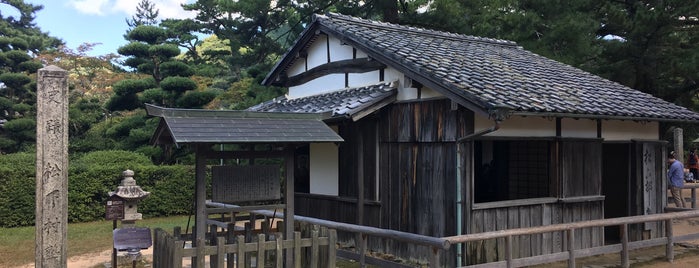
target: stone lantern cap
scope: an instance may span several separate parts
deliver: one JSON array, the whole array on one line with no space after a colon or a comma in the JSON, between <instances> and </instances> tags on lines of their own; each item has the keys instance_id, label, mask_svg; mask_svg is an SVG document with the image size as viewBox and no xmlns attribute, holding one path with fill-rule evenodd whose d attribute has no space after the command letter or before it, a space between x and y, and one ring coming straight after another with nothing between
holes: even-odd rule
<instances>
[{"instance_id":1,"label":"stone lantern cap","mask_svg":"<svg viewBox=\"0 0 699 268\"><path fill-rule=\"evenodd\" d=\"M136 181L133 178L135 172L131 170L127 170L122 173L124 178L121 183L116 192L110 192L110 195L116 195L128 201L138 201L145 198L150 195L150 192L144 191L140 186L136 185Z\"/></svg>"}]
</instances>

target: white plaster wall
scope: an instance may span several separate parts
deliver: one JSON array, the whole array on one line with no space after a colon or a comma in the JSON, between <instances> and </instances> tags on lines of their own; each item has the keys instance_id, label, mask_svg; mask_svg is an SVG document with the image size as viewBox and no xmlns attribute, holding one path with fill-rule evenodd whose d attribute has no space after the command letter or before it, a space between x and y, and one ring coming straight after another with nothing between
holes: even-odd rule
<instances>
[{"instance_id":1,"label":"white plaster wall","mask_svg":"<svg viewBox=\"0 0 699 268\"><path fill-rule=\"evenodd\" d=\"M396 99L399 101L410 100L417 99L417 89L415 88L399 88L397 94Z\"/></svg>"},{"instance_id":2,"label":"white plaster wall","mask_svg":"<svg viewBox=\"0 0 699 268\"><path fill-rule=\"evenodd\" d=\"M528 117L516 116L511 116L510 118L502 122L499 130L487 134L484 136L505 137L554 137L556 134L556 125L555 120L550 120L546 118L529 116ZM490 128L494 125L494 122L486 117L478 114L474 114L474 126L475 132Z\"/></svg>"},{"instance_id":3,"label":"white plaster wall","mask_svg":"<svg viewBox=\"0 0 699 268\"><path fill-rule=\"evenodd\" d=\"M387 82L398 81L402 82L404 79L404 74L395 69L391 67L387 67L384 71L384 81ZM379 82L378 79L378 75L377 78L377 82ZM405 86L401 84L400 84L399 86Z\"/></svg>"},{"instance_id":4,"label":"white plaster wall","mask_svg":"<svg viewBox=\"0 0 699 268\"><path fill-rule=\"evenodd\" d=\"M323 76L298 86L290 87L289 88L288 98L291 99L309 96L338 90L344 88L344 74L332 74L330 75Z\"/></svg>"},{"instance_id":5,"label":"white plaster wall","mask_svg":"<svg viewBox=\"0 0 699 268\"><path fill-rule=\"evenodd\" d=\"M343 45L341 41L334 37L329 37L330 51L330 60L333 61L352 59L353 57L353 47L349 45Z\"/></svg>"},{"instance_id":6,"label":"white plaster wall","mask_svg":"<svg viewBox=\"0 0 699 268\"><path fill-rule=\"evenodd\" d=\"M376 84L379 80L380 74L379 75L379 70L374 70L376 71L371 71L364 73L350 73L348 76L348 86L351 87L359 87L368 85L372 84Z\"/></svg>"},{"instance_id":7,"label":"white plaster wall","mask_svg":"<svg viewBox=\"0 0 699 268\"><path fill-rule=\"evenodd\" d=\"M597 138L597 121L588 119L581 119L561 118L561 136L564 137L589 138Z\"/></svg>"},{"instance_id":8,"label":"white plaster wall","mask_svg":"<svg viewBox=\"0 0 699 268\"><path fill-rule=\"evenodd\" d=\"M605 141L627 141L632 139L649 140L659 140L659 122L640 122L632 121L610 120L602 120L602 136Z\"/></svg>"},{"instance_id":9,"label":"white plaster wall","mask_svg":"<svg viewBox=\"0 0 699 268\"><path fill-rule=\"evenodd\" d=\"M294 62L287 70L287 74L289 77L302 73L306 71L305 67L305 63L306 59L304 58L296 58Z\"/></svg>"},{"instance_id":10,"label":"white plaster wall","mask_svg":"<svg viewBox=\"0 0 699 268\"><path fill-rule=\"evenodd\" d=\"M421 95L420 93L422 99L434 98L443 97L444 95L430 88L424 87L421 90Z\"/></svg>"},{"instance_id":11,"label":"white plaster wall","mask_svg":"<svg viewBox=\"0 0 699 268\"><path fill-rule=\"evenodd\" d=\"M307 51L307 59L308 69L310 69L326 63L328 62L327 47L327 35L319 35L315 41L310 45Z\"/></svg>"},{"instance_id":12,"label":"white plaster wall","mask_svg":"<svg viewBox=\"0 0 699 268\"><path fill-rule=\"evenodd\" d=\"M312 143L310 146L310 194L321 194L325 195L338 196L339 192L339 166L338 147L333 143Z\"/></svg>"}]
</instances>

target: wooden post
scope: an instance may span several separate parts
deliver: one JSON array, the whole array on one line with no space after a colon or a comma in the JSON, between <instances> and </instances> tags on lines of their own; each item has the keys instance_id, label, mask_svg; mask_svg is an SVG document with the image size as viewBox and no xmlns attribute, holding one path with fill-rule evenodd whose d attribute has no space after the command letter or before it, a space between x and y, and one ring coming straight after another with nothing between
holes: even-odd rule
<instances>
[{"instance_id":1,"label":"wooden post","mask_svg":"<svg viewBox=\"0 0 699 268\"><path fill-rule=\"evenodd\" d=\"M675 128L673 131L674 150L676 159L683 163L684 163L684 159L683 138L683 129L681 128Z\"/></svg>"},{"instance_id":2,"label":"wooden post","mask_svg":"<svg viewBox=\"0 0 699 268\"><path fill-rule=\"evenodd\" d=\"M512 235L508 235L510 236L507 236L505 242L506 242L505 251L505 255L507 264L507 268L511 268L513 267L512 262L513 257L512 250Z\"/></svg>"},{"instance_id":3,"label":"wooden post","mask_svg":"<svg viewBox=\"0 0 699 268\"><path fill-rule=\"evenodd\" d=\"M628 249L629 251L628 238L628 224L623 224L621 225L620 226L620 230L622 249L621 254L620 252L621 258L621 266L625 268L629 268L629 254Z\"/></svg>"},{"instance_id":4,"label":"wooden post","mask_svg":"<svg viewBox=\"0 0 699 268\"><path fill-rule=\"evenodd\" d=\"M674 241L672 223L672 219L665 220L666 230L667 243L666 248L666 255L668 262L672 263L674 260L674 250L673 245L674 247Z\"/></svg>"},{"instance_id":5,"label":"wooden post","mask_svg":"<svg viewBox=\"0 0 699 268\"><path fill-rule=\"evenodd\" d=\"M566 231L567 235L567 243L569 255L568 266L570 268L574 268L576 267L575 262L575 247L574 249L575 242L574 230L576 230L572 228Z\"/></svg>"},{"instance_id":6,"label":"wooden post","mask_svg":"<svg viewBox=\"0 0 699 268\"><path fill-rule=\"evenodd\" d=\"M294 170L295 166L294 159L294 146L290 146L286 149L285 158L285 196L285 211L284 215L285 231L285 239L291 239L294 235L294 183ZM285 258L287 266L292 263L296 263L294 259L293 250L287 249Z\"/></svg>"},{"instance_id":7,"label":"wooden post","mask_svg":"<svg viewBox=\"0 0 699 268\"><path fill-rule=\"evenodd\" d=\"M430 266L431 268L435 268L440 267L440 249L436 247L432 247L431 249L432 253L431 255Z\"/></svg>"},{"instance_id":8,"label":"wooden post","mask_svg":"<svg viewBox=\"0 0 699 268\"><path fill-rule=\"evenodd\" d=\"M193 239L193 243L195 247L199 247L199 242L204 241L206 230L206 220L207 216L206 211L206 159L204 151L204 145L197 145L195 156L196 167L195 176L196 176L195 183L195 193L196 197L195 202L195 235ZM195 259L198 257L192 257L192 267L197 268L197 264L202 262ZM204 244L200 245L204 247Z\"/></svg>"},{"instance_id":9,"label":"wooden post","mask_svg":"<svg viewBox=\"0 0 699 268\"><path fill-rule=\"evenodd\" d=\"M366 256L365 256L367 245L367 235L365 234L360 234L361 238L359 242L360 244L358 248L359 250L359 263L362 268L366 267Z\"/></svg>"},{"instance_id":10,"label":"wooden post","mask_svg":"<svg viewBox=\"0 0 699 268\"><path fill-rule=\"evenodd\" d=\"M35 232L35 267L67 267L67 261L68 179L68 87L67 79L69 74L64 70L55 66L49 66L38 70L36 133L36 149Z\"/></svg>"},{"instance_id":11,"label":"wooden post","mask_svg":"<svg viewBox=\"0 0 699 268\"><path fill-rule=\"evenodd\" d=\"M691 188L692 203L691 205L692 209L696 209L697 205L696 190L696 188ZM696 177L695 180L697 179Z\"/></svg>"}]
</instances>

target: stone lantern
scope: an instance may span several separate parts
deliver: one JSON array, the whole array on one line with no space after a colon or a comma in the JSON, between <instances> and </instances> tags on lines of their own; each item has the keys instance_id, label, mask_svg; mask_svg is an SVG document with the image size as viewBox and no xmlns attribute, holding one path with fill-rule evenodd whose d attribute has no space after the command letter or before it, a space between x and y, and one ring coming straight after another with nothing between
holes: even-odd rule
<instances>
[{"instance_id":1,"label":"stone lantern","mask_svg":"<svg viewBox=\"0 0 699 268\"><path fill-rule=\"evenodd\" d=\"M140 186L136 185L136 181L133 179L134 171L130 170L126 170L122 173L123 179L118 187L116 192L110 192L110 196L115 195L123 199L124 201L124 216L122 220L122 227L134 227L136 220L142 219L142 214L138 212L137 207L139 202L150 195L150 192L144 191Z\"/></svg>"}]
</instances>

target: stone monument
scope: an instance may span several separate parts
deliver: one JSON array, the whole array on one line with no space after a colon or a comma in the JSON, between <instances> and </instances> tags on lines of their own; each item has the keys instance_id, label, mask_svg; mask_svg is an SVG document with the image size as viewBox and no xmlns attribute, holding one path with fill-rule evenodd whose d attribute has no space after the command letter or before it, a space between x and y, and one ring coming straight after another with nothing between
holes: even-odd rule
<instances>
[{"instance_id":1,"label":"stone monument","mask_svg":"<svg viewBox=\"0 0 699 268\"><path fill-rule=\"evenodd\" d=\"M117 191L108 193L110 196L115 195L123 199L125 203L124 206L124 218L121 220L122 228L135 227L135 220L142 220L142 214L137 212L138 203L143 199L149 196L151 192L144 191L141 187L137 185L134 177L134 171L130 170L122 171L123 179L117 189Z\"/></svg>"},{"instance_id":2,"label":"stone monument","mask_svg":"<svg viewBox=\"0 0 699 268\"><path fill-rule=\"evenodd\" d=\"M36 180L35 257L35 267L67 267L67 229L68 207L67 193L68 189L68 93L67 72L56 66L49 66L38 70L37 89L36 148Z\"/></svg>"}]
</instances>

